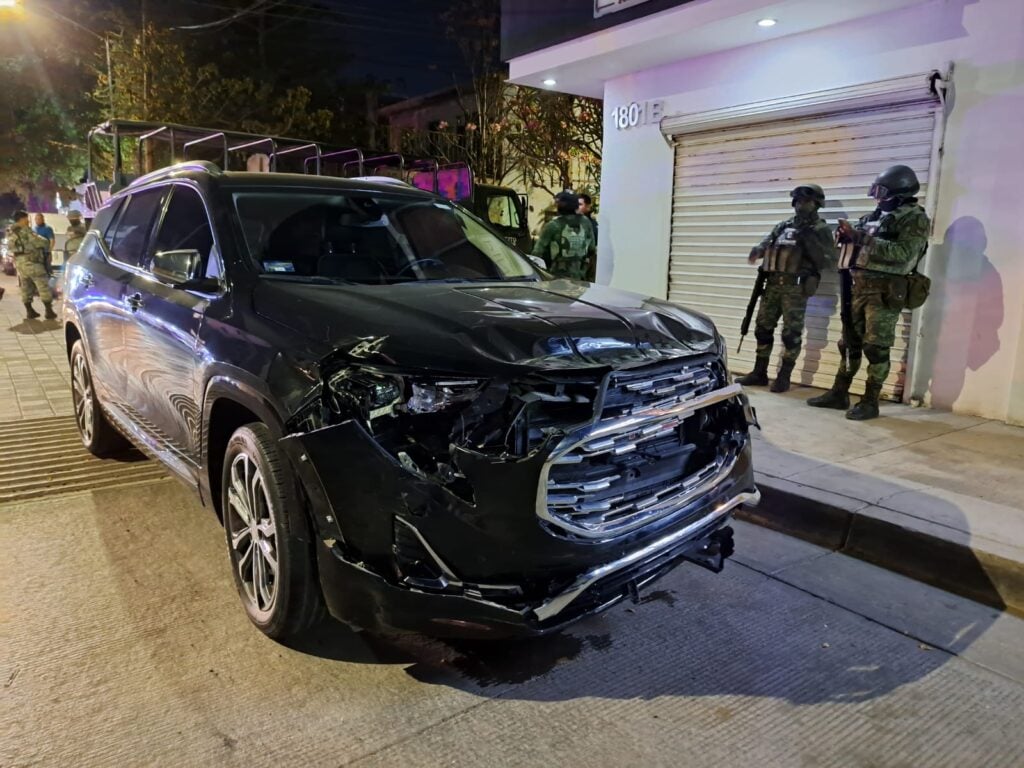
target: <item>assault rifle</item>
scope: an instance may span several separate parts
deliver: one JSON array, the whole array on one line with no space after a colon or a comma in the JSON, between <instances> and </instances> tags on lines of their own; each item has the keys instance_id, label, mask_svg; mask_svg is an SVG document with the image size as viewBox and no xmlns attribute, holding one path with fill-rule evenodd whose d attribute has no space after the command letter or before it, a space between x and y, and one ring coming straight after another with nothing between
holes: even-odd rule
<instances>
[{"instance_id":1,"label":"assault rifle","mask_svg":"<svg viewBox=\"0 0 1024 768\"><path fill-rule=\"evenodd\" d=\"M740 330L740 340L737 349L737 355L740 351L745 337L749 331L751 321L756 307L759 300L764 293L767 279L767 273L763 270L759 268L757 276Z\"/></svg>"}]
</instances>

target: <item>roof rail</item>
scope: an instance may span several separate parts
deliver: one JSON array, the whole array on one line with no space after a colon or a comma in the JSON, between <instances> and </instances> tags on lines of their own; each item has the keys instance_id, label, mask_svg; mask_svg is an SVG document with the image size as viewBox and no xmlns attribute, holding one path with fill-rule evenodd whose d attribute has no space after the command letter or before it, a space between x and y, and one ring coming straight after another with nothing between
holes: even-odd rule
<instances>
[{"instance_id":1,"label":"roof rail","mask_svg":"<svg viewBox=\"0 0 1024 768\"><path fill-rule=\"evenodd\" d=\"M216 176L222 175L222 170L214 163L202 160L195 160L180 163L162 168L139 177L124 188L130 188L143 184L165 179L178 173L191 171L206 173Z\"/></svg>"},{"instance_id":2,"label":"roof rail","mask_svg":"<svg viewBox=\"0 0 1024 768\"><path fill-rule=\"evenodd\" d=\"M405 181L390 176L378 175L368 175L366 176L350 177L350 180L357 181L367 181L376 183L396 185L397 186L411 187L414 186Z\"/></svg>"}]
</instances>

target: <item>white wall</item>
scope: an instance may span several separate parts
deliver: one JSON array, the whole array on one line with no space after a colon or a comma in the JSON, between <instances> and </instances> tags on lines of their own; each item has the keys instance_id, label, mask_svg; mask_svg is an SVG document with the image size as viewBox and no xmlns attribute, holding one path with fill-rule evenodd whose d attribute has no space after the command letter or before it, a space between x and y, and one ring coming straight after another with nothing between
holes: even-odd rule
<instances>
[{"instance_id":1,"label":"white wall","mask_svg":"<svg viewBox=\"0 0 1024 768\"><path fill-rule=\"evenodd\" d=\"M666 114L691 113L921 72L955 63L954 92L950 102L932 249L925 268L934 281L932 298L921 312L920 339L915 360L917 392L935 406L1024 424L1024 124L1024 0L935 0L918 6L739 49L709 55L607 81L605 89L606 128L603 155L601 236L598 279L619 287L660 296L666 296L673 156L655 124L618 132L611 124L609 110L632 101L663 98Z\"/></svg>"}]
</instances>

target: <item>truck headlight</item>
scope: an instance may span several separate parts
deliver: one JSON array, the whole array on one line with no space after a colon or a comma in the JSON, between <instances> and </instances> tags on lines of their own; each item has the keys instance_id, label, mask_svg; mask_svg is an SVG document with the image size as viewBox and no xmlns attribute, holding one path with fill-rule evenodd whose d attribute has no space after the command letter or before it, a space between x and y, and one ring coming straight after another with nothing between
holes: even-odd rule
<instances>
[{"instance_id":1,"label":"truck headlight","mask_svg":"<svg viewBox=\"0 0 1024 768\"><path fill-rule=\"evenodd\" d=\"M408 412L418 414L435 413L459 404L466 403L474 399L483 387L484 381L473 379L448 379L434 380L415 380L410 383L410 396L404 407Z\"/></svg>"}]
</instances>

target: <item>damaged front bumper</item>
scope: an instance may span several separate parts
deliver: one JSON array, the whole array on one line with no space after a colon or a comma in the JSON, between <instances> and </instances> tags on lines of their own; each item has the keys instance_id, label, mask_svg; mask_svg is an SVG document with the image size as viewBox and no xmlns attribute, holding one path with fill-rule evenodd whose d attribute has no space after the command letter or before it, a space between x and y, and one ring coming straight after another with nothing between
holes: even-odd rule
<instances>
[{"instance_id":1,"label":"damaged front bumper","mask_svg":"<svg viewBox=\"0 0 1024 768\"><path fill-rule=\"evenodd\" d=\"M420 631L434 636L493 637L548 634L587 615L607 609L627 597L636 596L640 590L681 563L692 562L718 572L732 551L732 530L726 524L736 506L757 504L760 498L758 490L742 492L718 504L697 521L669 533L613 561L587 570L561 591L538 604L518 608L486 599L473 587L463 587L460 591L446 594L433 593L393 584L361 563L349 561L336 543L322 542L318 550L322 588L333 616L362 629Z\"/></svg>"},{"instance_id":2,"label":"damaged front bumper","mask_svg":"<svg viewBox=\"0 0 1024 768\"><path fill-rule=\"evenodd\" d=\"M705 361L680 373L615 371L603 381L594 419L519 457L451 445L449 482L423 472L393 447L388 448L356 418L282 439L310 501L317 529L320 579L330 613L361 629L420 631L439 636L495 636L545 633L619 602L686 560L718 572L732 551L731 513L740 504L757 504L748 428L756 419L738 385L714 386L724 377ZM628 407L636 392L647 393L641 407Z\"/></svg>"}]
</instances>

